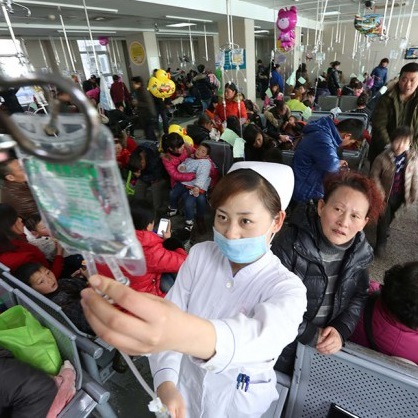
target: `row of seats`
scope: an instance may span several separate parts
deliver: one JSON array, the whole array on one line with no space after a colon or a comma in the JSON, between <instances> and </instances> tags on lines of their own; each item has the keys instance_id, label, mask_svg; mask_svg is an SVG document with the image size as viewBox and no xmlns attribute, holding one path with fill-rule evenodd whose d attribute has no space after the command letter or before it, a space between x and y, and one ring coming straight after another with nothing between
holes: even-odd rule
<instances>
[{"instance_id":1,"label":"row of seats","mask_svg":"<svg viewBox=\"0 0 418 418\"><path fill-rule=\"evenodd\" d=\"M418 418L418 367L407 363L403 361L351 343L347 343L342 350L333 355L322 355L315 348L298 344L295 368L292 380L287 376L277 372L277 388L282 398L265 413L262 418L299 418L349 417L374 418L378 417L391 418ZM332 403L337 405L352 415L328 415Z\"/></svg>"},{"instance_id":2,"label":"row of seats","mask_svg":"<svg viewBox=\"0 0 418 418\"><path fill-rule=\"evenodd\" d=\"M322 111L328 111L337 107L339 107L342 112L346 112L356 108L357 104L358 96L348 96L344 95L342 96L318 96L318 104Z\"/></svg>"},{"instance_id":3,"label":"row of seats","mask_svg":"<svg viewBox=\"0 0 418 418\"><path fill-rule=\"evenodd\" d=\"M93 410L97 410L101 417L116 418L117 416L109 404L110 393L103 388L102 384L110 375L111 363L115 350L99 338L82 333L63 312L62 308L20 281L10 273L8 267L0 263L0 299L7 309L17 304L22 305L36 317L42 325L51 330L55 338L63 360L70 360L76 371L76 395L59 416L65 418L81 418L89 416Z\"/></svg>"}]
</instances>

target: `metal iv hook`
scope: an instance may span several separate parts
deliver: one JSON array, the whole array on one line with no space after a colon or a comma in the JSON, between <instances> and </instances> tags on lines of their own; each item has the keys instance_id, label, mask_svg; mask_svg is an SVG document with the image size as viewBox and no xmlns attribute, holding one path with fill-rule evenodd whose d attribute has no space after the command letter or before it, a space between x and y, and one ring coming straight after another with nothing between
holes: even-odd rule
<instances>
[{"instance_id":1,"label":"metal iv hook","mask_svg":"<svg viewBox=\"0 0 418 418\"><path fill-rule=\"evenodd\" d=\"M29 86L41 86L46 92L48 86L52 84L70 95L72 101L78 108L85 117L86 125L86 138L81 148L71 148L70 151L60 152L55 149L53 153L47 149L43 149L37 146L17 125L12 118L1 112L0 113L0 122L6 129L16 142L24 151L41 159L53 162L73 162L86 153L89 148L91 141L98 136L100 127L100 122L97 116L97 112L82 91L75 85L73 81L66 79L59 75L50 73L36 73L27 75L18 79L11 78L4 76L0 76L0 89L7 88ZM50 103L52 110L50 113L50 120L43 127L46 135L53 136L59 136L56 127L56 121L58 117L58 106L54 103ZM0 148L9 148L14 145L9 141L2 144L0 140Z\"/></svg>"}]
</instances>

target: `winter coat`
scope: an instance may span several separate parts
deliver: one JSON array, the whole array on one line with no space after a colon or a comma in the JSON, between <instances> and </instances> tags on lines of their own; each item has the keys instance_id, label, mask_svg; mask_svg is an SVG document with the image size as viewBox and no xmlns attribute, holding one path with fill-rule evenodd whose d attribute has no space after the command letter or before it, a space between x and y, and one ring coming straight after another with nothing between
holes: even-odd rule
<instances>
[{"instance_id":1,"label":"winter coat","mask_svg":"<svg viewBox=\"0 0 418 418\"><path fill-rule=\"evenodd\" d=\"M178 166L187 158L192 154L193 150L190 148L185 146L183 151L181 155L177 156L170 153L166 153L161 155L161 159L162 163L170 178L170 184L172 188L176 183L186 181L192 181L195 177L195 173L182 173L178 171Z\"/></svg>"},{"instance_id":2,"label":"winter coat","mask_svg":"<svg viewBox=\"0 0 418 418\"><path fill-rule=\"evenodd\" d=\"M279 86L280 92L284 93L284 84L282 75L275 70L273 70L271 74L270 85L271 86L272 84L276 84Z\"/></svg>"},{"instance_id":3,"label":"winter coat","mask_svg":"<svg viewBox=\"0 0 418 418\"><path fill-rule=\"evenodd\" d=\"M121 104L124 103L126 104L130 102L130 94L124 82L120 81L113 82L110 88L110 94L113 101L116 106Z\"/></svg>"},{"instance_id":4,"label":"winter coat","mask_svg":"<svg viewBox=\"0 0 418 418\"><path fill-rule=\"evenodd\" d=\"M315 340L318 330L312 323L320 308L327 288L328 279L323 267L319 249L319 240L323 238L317 224L319 218L313 205L300 205L295 211L287 226L277 235L273 241L271 249L274 254L279 257L284 266L297 275L303 282L307 290L307 309L302 323L299 328L299 335L297 340L305 344L316 344ZM362 231L356 235L352 244L346 251L345 257L342 263L338 281L335 288L334 305L330 320L327 325L336 328L344 343L353 332L359 319L368 295L369 277L367 269L373 259L373 251ZM280 370L285 370L292 366L296 350L296 343L292 343L284 349L276 364Z\"/></svg>"},{"instance_id":5,"label":"winter coat","mask_svg":"<svg viewBox=\"0 0 418 418\"><path fill-rule=\"evenodd\" d=\"M187 256L187 254L184 249L178 248L172 251L165 249L163 245L164 240L153 232L141 230L136 230L136 239L140 242L143 249L146 265L146 273L141 276L134 276L130 274L122 268L123 273L130 281L130 287L137 291L144 292L163 297L166 295L160 289L161 274L166 273L177 273ZM109 268L105 265L99 265L98 270L100 274L113 277Z\"/></svg>"},{"instance_id":6,"label":"winter coat","mask_svg":"<svg viewBox=\"0 0 418 418\"><path fill-rule=\"evenodd\" d=\"M4 180L1 192L1 199L2 203L8 204L14 208L18 213L18 216L24 220L34 214L39 213L39 210L27 182L20 182Z\"/></svg>"},{"instance_id":7,"label":"winter coat","mask_svg":"<svg viewBox=\"0 0 418 418\"><path fill-rule=\"evenodd\" d=\"M372 126L372 141L370 147L369 156L371 161L384 150L385 146L390 142L389 137L396 128L402 125L406 125L410 127L414 133L413 143L414 147L418 147L418 94L416 90L413 96L405 103L400 102L400 92L397 83L393 89L389 90L383 95L379 99L374 109L371 120Z\"/></svg>"},{"instance_id":8,"label":"winter coat","mask_svg":"<svg viewBox=\"0 0 418 418\"><path fill-rule=\"evenodd\" d=\"M205 73L201 73L197 75L192 79L193 84L196 88L199 94L199 98L202 100L207 100L211 99L213 94L212 85L210 82L208 75Z\"/></svg>"},{"instance_id":9,"label":"winter coat","mask_svg":"<svg viewBox=\"0 0 418 418\"><path fill-rule=\"evenodd\" d=\"M192 138L195 145L196 146L200 145L202 141L209 141L211 140L210 135L210 131L203 127L196 124L189 124L191 125L187 125L187 134Z\"/></svg>"},{"instance_id":10,"label":"winter coat","mask_svg":"<svg viewBox=\"0 0 418 418\"><path fill-rule=\"evenodd\" d=\"M312 110L308 107L303 104L300 100L296 99L291 99L286 102L286 104L292 112L293 111L300 111L303 113L302 115L305 120L307 120L311 117L312 113Z\"/></svg>"},{"instance_id":11,"label":"winter coat","mask_svg":"<svg viewBox=\"0 0 418 418\"><path fill-rule=\"evenodd\" d=\"M241 119L247 119L247 110L246 112L245 104L243 100L237 101L239 99L235 98L231 100L226 100L225 105L222 103L218 104L215 110L215 116L218 116L223 122L227 117L231 116L235 116Z\"/></svg>"},{"instance_id":12,"label":"winter coat","mask_svg":"<svg viewBox=\"0 0 418 418\"><path fill-rule=\"evenodd\" d=\"M73 278L63 278L58 280L58 288L53 292L44 296L49 299L61 307L63 311L79 330L88 334L94 335L94 332L91 328L84 315L81 305L81 297L80 292L89 285L85 278L81 278L71 277Z\"/></svg>"},{"instance_id":13,"label":"winter coat","mask_svg":"<svg viewBox=\"0 0 418 418\"><path fill-rule=\"evenodd\" d=\"M386 84L387 80L388 69L385 67L379 65L373 69L370 75L374 80L373 86L378 89Z\"/></svg>"},{"instance_id":14,"label":"winter coat","mask_svg":"<svg viewBox=\"0 0 418 418\"><path fill-rule=\"evenodd\" d=\"M328 74L327 81L328 88L332 96L333 94L334 96L338 94L338 89L340 89L339 78L339 73L337 69L332 68Z\"/></svg>"},{"instance_id":15,"label":"winter coat","mask_svg":"<svg viewBox=\"0 0 418 418\"><path fill-rule=\"evenodd\" d=\"M55 255L54 261L50 264L43 253L35 246L28 242L24 234L15 239L12 239L11 242L14 248L8 251L0 253L0 262L9 267L12 272L24 264L31 262L41 264L52 271L57 278L60 277L63 269L64 261L63 256L59 255Z\"/></svg>"},{"instance_id":16,"label":"winter coat","mask_svg":"<svg viewBox=\"0 0 418 418\"><path fill-rule=\"evenodd\" d=\"M418 330L411 329L398 321L387 309L383 304L379 297L375 303L372 315L372 334L378 351L387 355L401 357L412 361L418 364ZM366 347L370 346L364 326L364 317L362 315L356 328L349 340ZM379 290L379 283L372 281L371 289Z\"/></svg>"},{"instance_id":17,"label":"winter coat","mask_svg":"<svg viewBox=\"0 0 418 418\"><path fill-rule=\"evenodd\" d=\"M51 406L58 391L58 387L53 379L43 371L36 369L28 364L14 358L11 352L2 348L0 350L0 368L1 372L0 389L0 416L5 418L8 417L46 417Z\"/></svg>"},{"instance_id":18,"label":"winter coat","mask_svg":"<svg viewBox=\"0 0 418 418\"><path fill-rule=\"evenodd\" d=\"M392 187L396 168L395 163L395 156L391 149L385 149L382 153L378 155L374 161L370 172L370 176L374 181L384 196L386 200L390 197ZM407 206L413 203L417 200L418 176L418 158L415 150L409 150L406 155L406 159L404 173L404 201Z\"/></svg>"},{"instance_id":19,"label":"winter coat","mask_svg":"<svg viewBox=\"0 0 418 418\"><path fill-rule=\"evenodd\" d=\"M326 174L339 171L340 165L337 150L342 141L338 131L330 117L325 117L309 123L304 127L302 139L299 143L295 151L292 165L295 177L295 185L293 195L293 199L299 202L305 202L311 199L318 199L323 197L323 179Z\"/></svg>"}]
</instances>

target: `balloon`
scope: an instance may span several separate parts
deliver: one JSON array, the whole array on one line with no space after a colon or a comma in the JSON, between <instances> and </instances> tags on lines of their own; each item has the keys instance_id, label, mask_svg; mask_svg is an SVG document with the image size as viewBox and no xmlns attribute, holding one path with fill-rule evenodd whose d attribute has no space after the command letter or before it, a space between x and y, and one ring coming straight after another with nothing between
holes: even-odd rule
<instances>
[{"instance_id":1,"label":"balloon","mask_svg":"<svg viewBox=\"0 0 418 418\"><path fill-rule=\"evenodd\" d=\"M106 36L101 36L97 39L99 40L99 44L103 46L105 46L109 44L109 38Z\"/></svg>"},{"instance_id":2,"label":"balloon","mask_svg":"<svg viewBox=\"0 0 418 418\"><path fill-rule=\"evenodd\" d=\"M279 9L276 25L280 32L279 33L277 43L278 41L278 49L287 52L294 48L295 42L295 33L294 28L296 27L297 19L297 9L294 5L290 9L286 8Z\"/></svg>"},{"instance_id":3,"label":"balloon","mask_svg":"<svg viewBox=\"0 0 418 418\"><path fill-rule=\"evenodd\" d=\"M179 134L183 139L185 143L189 145L194 146L194 144L193 140L189 135L188 137L186 129L177 124L173 124L169 126L168 132L169 134L174 132Z\"/></svg>"},{"instance_id":4,"label":"balloon","mask_svg":"<svg viewBox=\"0 0 418 418\"><path fill-rule=\"evenodd\" d=\"M354 24L356 30L370 38L379 37L384 34L383 23L383 15L375 14L371 14L362 16L355 15Z\"/></svg>"},{"instance_id":5,"label":"balloon","mask_svg":"<svg viewBox=\"0 0 418 418\"><path fill-rule=\"evenodd\" d=\"M170 97L173 95L176 89L175 83L170 79L170 75L165 70L160 69L155 72L155 75L150 78L148 85L148 89L151 93L154 96L162 99Z\"/></svg>"}]
</instances>

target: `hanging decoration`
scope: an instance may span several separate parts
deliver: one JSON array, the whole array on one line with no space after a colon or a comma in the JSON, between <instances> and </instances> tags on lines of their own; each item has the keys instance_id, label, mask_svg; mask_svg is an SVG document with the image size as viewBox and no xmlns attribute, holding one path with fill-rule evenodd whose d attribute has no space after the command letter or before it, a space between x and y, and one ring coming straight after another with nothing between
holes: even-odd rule
<instances>
[{"instance_id":1,"label":"hanging decoration","mask_svg":"<svg viewBox=\"0 0 418 418\"><path fill-rule=\"evenodd\" d=\"M162 99L170 97L173 95L176 89L175 83L170 79L170 75L165 71L161 69L156 71L155 76L151 77L148 84L148 89L151 93L154 96Z\"/></svg>"},{"instance_id":2,"label":"hanging decoration","mask_svg":"<svg viewBox=\"0 0 418 418\"><path fill-rule=\"evenodd\" d=\"M109 43L109 37L105 36L99 36L98 41L99 39L99 44L103 46L107 46Z\"/></svg>"},{"instance_id":3,"label":"hanging decoration","mask_svg":"<svg viewBox=\"0 0 418 418\"><path fill-rule=\"evenodd\" d=\"M293 49L295 42L295 29L297 21L297 9L294 5L290 9L286 8L279 9L276 25L280 32L279 32L277 40L277 48L282 51L287 52Z\"/></svg>"},{"instance_id":4,"label":"hanging decoration","mask_svg":"<svg viewBox=\"0 0 418 418\"><path fill-rule=\"evenodd\" d=\"M383 15L377 14L370 14L362 16L355 14L354 25L355 29L362 34L367 36L369 38L381 37L385 35L383 24Z\"/></svg>"}]
</instances>

